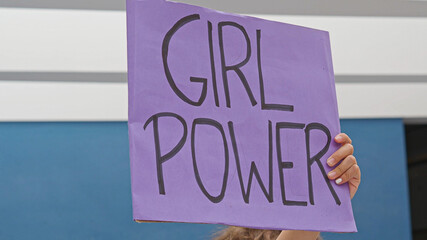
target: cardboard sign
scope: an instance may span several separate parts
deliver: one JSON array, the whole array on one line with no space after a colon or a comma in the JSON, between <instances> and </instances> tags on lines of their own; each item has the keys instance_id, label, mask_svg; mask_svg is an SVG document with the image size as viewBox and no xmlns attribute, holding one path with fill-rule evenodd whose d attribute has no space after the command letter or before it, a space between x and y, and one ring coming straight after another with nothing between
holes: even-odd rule
<instances>
[{"instance_id":1,"label":"cardboard sign","mask_svg":"<svg viewBox=\"0 0 427 240\"><path fill-rule=\"evenodd\" d=\"M356 231L347 185L339 186L328 180L326 173L331 170L326 164L326 159L339 147L332 139L340 131L328 32L250 17L224 13L189 5L164 1L144 0L127 0L128 37L129 115L129 129L133 207L134 220L214 223L268 229L292 229L349 232Z\"/></svg>"}]
</instances>

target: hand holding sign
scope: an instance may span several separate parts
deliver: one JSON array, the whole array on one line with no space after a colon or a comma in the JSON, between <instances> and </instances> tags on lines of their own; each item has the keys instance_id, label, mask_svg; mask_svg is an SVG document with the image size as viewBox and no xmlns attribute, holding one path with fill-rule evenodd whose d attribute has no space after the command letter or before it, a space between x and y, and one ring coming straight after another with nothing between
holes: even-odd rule
<instances>
[{"instance_id":1,"label":"hand holding sign","mask_svg":"<svg viewBox=\"0 0 427 240\"><path fill-rule=\"evenodd\" d=\"M353 155L354 149L352 145L351 146L352 140L344 133L338 135L334 138L336 142L343 146L328 158L327 163L330 167L336 166L335 169L328 173L328 177L333 180L338 184L343 184L349 182L350 197L353 198L360 184L361 180L361 172L356 160L356 159ZM337 166L338 162L340 164Z\"/></svg>"},{"instance_id":2,"label":"hand holding sign","mask_svg":"<svg viewBox=\"0 0 427 240\"><path fill-rule=\"evenodd\" d=\"M348 186L337 186L326 175L331 169L325 161L340 145L331 140L339 131L339 126L328 32L253 18L227 14L184 4L162 1L128 0L129 131L134 219L139 220L214 223L270 229L293 229L331 231L355 231ZM338 224L330 220L341 218Z\"/></svg>"}]
</instances>

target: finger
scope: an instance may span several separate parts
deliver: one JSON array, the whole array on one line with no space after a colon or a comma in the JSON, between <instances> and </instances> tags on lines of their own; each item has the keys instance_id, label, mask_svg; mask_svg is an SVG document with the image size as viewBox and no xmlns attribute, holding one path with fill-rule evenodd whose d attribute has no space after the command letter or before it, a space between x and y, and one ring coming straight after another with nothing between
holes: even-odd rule
<instances>
[{"instance_id":1,"label":"finger","mask_svg":"<svg viewBox=\"0 0 427 240\"><path fill-rule=\"evenodd\" d=\"M328 178L332 180L341 177L346 171L352 167L352 166L357 164L355 157L353 155L349 155L334 169L328 173Z\"/></svg>"},{"instance_id":2,"label":"finger","mask_svg":"<svg viewBox=\"0 0 427 240\"><path fill-rule=\"evenodd\" d=\"M335 142L342 144L347 144L347 143L351 144L352 142L352 141L348 135L344 133L339 133L341 134L336 135L334 139L335 139Z\"/></svg>"},{"instance_id":3,"label":"finger","mask_svg":"<svg viewBox=\"0 0 427 240\"><path fill-rule=\"evenodd\" d=\"M353 165L337 179L335 180L336 184L340 185L345 183L354 179L358 181L354 181L352 182L356 185L352 186L356 188L355 190L357 190L359 183L360 183L360 169L358 165L356 164L354 165ZM359 178L359 179L355 179L358 178Z\"/></svg>"},{"instance_id":4,"label":"finger","mask_svg":"<svg viewBox=\"0 0 427 240\"><path fill-rule=\"evenodd\" d=\"M335 165L340 161L346 157L353 154L354 152L354 147L350 143L346 143L348 144L345 144L330 156L327 161L327 164L331 167Z\"/></svg>"},{"instance_id":5,"label":"finger","mask_svg":"<svg viewBox=\"0 0 427 240\"><path fill-rule=\"evenodd\" d=\"M356 193L361 182L361 173L360 169L358 165L356 165L357 167L357 172L355 176L348 181L350 193L350 197L353 198Z\"/></svg>"}]
</instances>

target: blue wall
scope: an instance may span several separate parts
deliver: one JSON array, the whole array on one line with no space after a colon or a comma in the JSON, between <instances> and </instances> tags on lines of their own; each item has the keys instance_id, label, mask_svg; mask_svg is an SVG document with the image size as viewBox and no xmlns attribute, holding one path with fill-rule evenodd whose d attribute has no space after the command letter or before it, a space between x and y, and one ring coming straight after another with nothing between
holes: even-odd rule
<instances>
[{"instance_id":1,"label":"blue wall","mask_svg":"<svg viewBox=\"0 0 427 240\"><path fill-rule=\"evenodd\" d=\"M187 239L208 239L210 235L221 227L216 225L165 223L136 224L132 221L127 131L127 124L123 122L109 123L88 123L0 123L0 239ZM354 201L355 215L359 230L358 234L325 234L327 239L389 239L410 240L409 208L403 125L401 120L343 120L341 129L352 137L356 148L356 155L363 172L362 185Z\"/></svg>"},{"instance_id":2,"label":"blue wall","mask_svg":"<svg viewBox=\"0 0 427 240\"><path fill-rule=\"evenodd\" d=\"M342 132L346 132L352 138L355 149L355 154L362 171L362 182L356 195L352 202L357 225L359 232L354 234L323 234L326 240L358 239L363 240L368 239L387 240L391 239L402 240L407 240L411 239L411 235L408 182L406 158L404 126L402 120L398 119L380 120L342 120L341 123Z\"/></svg>"}]
</instances>

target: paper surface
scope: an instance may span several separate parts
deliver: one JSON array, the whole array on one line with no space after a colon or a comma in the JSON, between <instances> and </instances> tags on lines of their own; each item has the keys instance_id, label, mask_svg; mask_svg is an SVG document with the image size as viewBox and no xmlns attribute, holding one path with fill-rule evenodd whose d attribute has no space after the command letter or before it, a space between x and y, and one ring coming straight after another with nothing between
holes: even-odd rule
<instances>
[{"instance_id":1,"label":"paper surface","mask_svg":"<svg viewBox=\"0 0 427 240\"><path fill-rule=\"evenodd\" d=\"M133 212L134 220L215 223L266 229L291 229L348 232L356 231L347 184L339 186L325 177L330 170L325 160L339 147L332 138L340 132L330 46L328 32L249 17L223 13L186 4L149 0L127 0L128 35L129 127Z\"/></svg>"}]
</instances>

